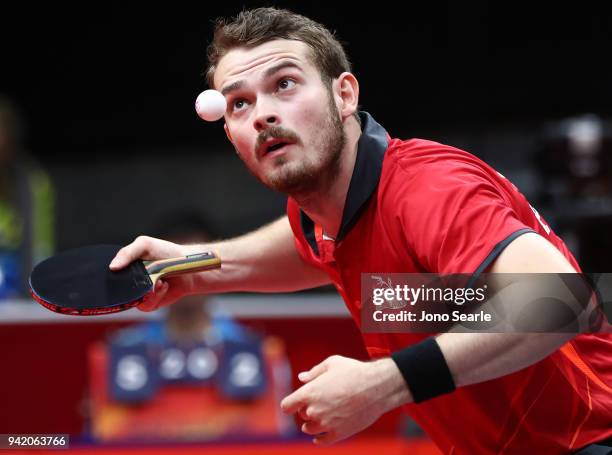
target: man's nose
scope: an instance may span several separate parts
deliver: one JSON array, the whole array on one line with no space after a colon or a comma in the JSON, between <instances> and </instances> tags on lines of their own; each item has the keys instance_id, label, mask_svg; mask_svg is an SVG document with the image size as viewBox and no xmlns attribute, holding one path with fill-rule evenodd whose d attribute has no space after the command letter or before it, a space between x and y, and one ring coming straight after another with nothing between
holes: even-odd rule
<instances>
[{"instance_id":1,"label":"man's nose","mask_svg":"<svg viewBox=\"0 0 612 455\"><path fill-rule=\"evenodd\" d=\"M278 114L274 108L273 103L269 103L262 99L258 99L254 122L254 127L257 132L260 132L272 126L278 126L280 123L280 118Z\"/></svg>"}]
</instances>

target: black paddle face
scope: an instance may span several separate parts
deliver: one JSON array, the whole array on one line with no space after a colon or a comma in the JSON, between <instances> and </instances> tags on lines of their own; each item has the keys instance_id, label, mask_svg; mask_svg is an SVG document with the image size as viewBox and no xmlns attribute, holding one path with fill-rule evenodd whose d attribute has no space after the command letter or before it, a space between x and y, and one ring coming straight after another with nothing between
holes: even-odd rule
<instances>
[{"instance_id":1,"label":"black paddle face","mask_svg":"<svg viewBox=\"0 0 612 455\"><path fill-rule=\"evenodd\" d=\"M142 262L136 261L120 271L110 271L109 264L121 247L116 245L93 245L64 252L49 258L37 265L31 273L29 282L33 297L44 306L58 313L81 315L103 314L117 312L134 306L143 300L144 296L152 289L153 284Z\"/></svg>"}]
</instances>

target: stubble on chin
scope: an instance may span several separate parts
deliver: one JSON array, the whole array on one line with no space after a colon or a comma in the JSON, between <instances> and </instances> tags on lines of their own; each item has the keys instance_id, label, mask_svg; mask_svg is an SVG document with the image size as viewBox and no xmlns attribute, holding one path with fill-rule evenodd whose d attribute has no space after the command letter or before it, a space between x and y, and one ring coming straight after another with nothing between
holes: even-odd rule
<instances>
[{"instance_id":1,"label":"stubble on chin","mask_svg":"<svg viewBox=\"0 0 612 455\"><path fill-rule=\"evenodd\" d=\"M325 136L321 138L321 143L314 146L314 150L303 149L303 153L314 155L304 156L297 162L292 163L285 155L275 158L274 164L275 172L267 178L268 182L262 182L272 189L294 197L304 197L319 192L324 192L333 182L339 174L341 157L346 141L346 137L341 119L332 117L334 111L330 110L327 123L312 134L316 135L325 132Z\"/></svg>"},{"instance_id":2,"label":"stubble on chin","mask_svg":"<svg viewBox=\"0 0 612 455\"><path fill-rule=\"evenodd\" d=\"M294 195L309 191L316 183L316 175L312 169L317 166L311 163L303 162L309 158L303 158L303 160L298 162L292 163L284 156L280 156L275 159L274 166L276 168L275 175L270 176L267 185L272 189L288 195Z\"/></svg>"}]
</instances>

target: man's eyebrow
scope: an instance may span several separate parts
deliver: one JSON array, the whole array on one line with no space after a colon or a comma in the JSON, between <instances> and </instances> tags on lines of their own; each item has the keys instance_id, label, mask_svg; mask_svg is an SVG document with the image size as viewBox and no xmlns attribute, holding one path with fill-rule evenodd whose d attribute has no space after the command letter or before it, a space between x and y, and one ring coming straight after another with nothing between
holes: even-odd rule
<instances>
[{"instance_id":1,"label":"man's eyebrow","mask_svg":"<svg viewBox=\"0 0 612 455\"><path fill-rule=\"evenodd\" d=\"M239 80L225 87L221 90L221 92L224 96L233 91L239 90L245 84L245 80Z\"/></svg>"},{"instance_id":2,"label":"man's eyebrow","mask_svg":"<svg viewBox=\"0 0 612 455\"><path fill-rule=\"evenodd\" d=\"M268 78L285 68L292 67L301 70L300 66L296 63L291 61L286 61L267 69L264 73L264 78ZM245 80L238 80L223 88L221 92L224 96L231 92L241 89L245 84Z\"/></svg>"},{"instance_id":3,"label":"man's eyebrow","mask_svg":"<svg viewBox=\"0 0 612 455\"><path fill-rule=\"evenodd\" d=\"M295 69L301 70L300 66L296 63L292 61L286 61L267 69L264 73L264 78L268 78L285 68L290 67L297 68Z\"/></svg>"}]
</instances>

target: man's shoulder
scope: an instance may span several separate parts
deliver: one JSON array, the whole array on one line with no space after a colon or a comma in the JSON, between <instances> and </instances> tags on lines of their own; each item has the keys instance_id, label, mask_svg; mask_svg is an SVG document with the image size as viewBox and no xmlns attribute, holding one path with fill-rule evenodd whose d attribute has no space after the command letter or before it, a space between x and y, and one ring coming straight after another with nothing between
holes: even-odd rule
<instances>
[{"instance_id":1,"label":"man's shoulder","mask_svg":"<svg viewBox=\"0 0 612 455\"><path fill-rule=\"evenodd\" d=\"M387 178L398 179L406 183L427 179L444 179L460 173L479 174L487 174L495 171L479 158L472 154L456 147L425 139L414 138L409 140L391 139L383 164L383 172Z\"/></svg>"},{"instance_id":2,"label":"man's shoulder","mask_svg":"<svg viewBox=\"0 0 612 455\"><path fill-rule=\"evenodd\" d=\"M381 210L395 212L408 209L409 213L434 211L449 212L451 207L461 211L465 203L473 203L472 196L478 192L486 191L490 195L497 195L501 198L505 198L511 185L506 179L493 168L479 158L464 150L432 141L420 139L413 139L405 141L391 140L383 166L377 197Z\"/></svg>"},{"instance_id":3,"label":"man's shoulder","mask_svg":"<svg viewBox=\"0 0 612 455\"><path fill-rule=\"evenodd\" d=\"M398 164L403 168L410 164L410 169L414 170L414 166L441 165L445 165L456 166L462 163L471 163L484 164L480 159L471 153L456 147L431 140L416 138L406 140L394 139L390 140L385 159Z\"/></svg>"}]
</instances>

